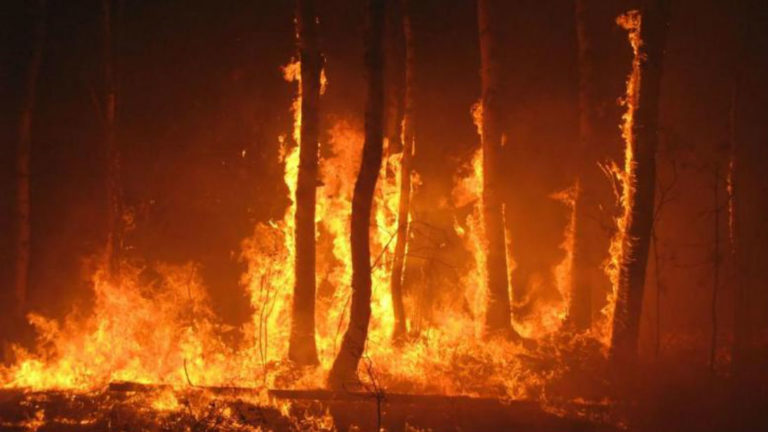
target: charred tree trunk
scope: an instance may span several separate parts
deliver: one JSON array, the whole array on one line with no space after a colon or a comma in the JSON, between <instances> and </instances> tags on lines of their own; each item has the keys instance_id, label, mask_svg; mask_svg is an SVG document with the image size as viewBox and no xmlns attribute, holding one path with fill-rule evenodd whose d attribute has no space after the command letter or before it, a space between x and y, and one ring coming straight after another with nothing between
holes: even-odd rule
<instances>
[{"instance_id":1,"label":"charred tree trunk","mask_svg":"<svg viewBox=\"0 0 768 432\"><path fill-rule=\"evenodd\" d=\"M625 187L629 188L629 193L625 200L626 221L620 265L610 353L613 360L619 362L634 361L637 355L638 340L647 262L654 215L656 165L655 160L659 131L658 120L662 63L668 23L666 0L648 0L642 9L635 36L640 40L631 40L636 50L633 68L637 79L628 96L629 124L625 124L625 138L628 148L627 155L632 157L627 166Z\"/></svg>"},{"instance_id":2,"label":"charred tree trunk","mask_svg":"<svg viewBox=\"0 0 768 432\"><path fill-rule=\"evenodd\" d=\"M483 156L483 179L482 208L487 244L487 305L485 321L486 336L519 337L511 325L511 315L504 221L502 203L499 192L499 158L502 146L502 110L501 75L498 48L498 18L495 13L493 0L478 0L478 25L481 60L482 108L481 141Z\"/></svg>"},{"instance_id":3,"label":"charred tree trunk","mask_svg":"<svg viewBox=\"0 0 768 432\"><path fill-rule=\"evenodd\" d=\"M575 205L574 245L570 303L568 309L567 324L573 329L582 331L588 329L591 323L591 303L592 289L589 276L589 260L587 259L588 233L588 200L591 195L587 190L591 185L587 178L581 178L585 173L589 173L594 169L591 156L593 145L593 105L594 101L593 76L593 49L587 31L587 0L575 0L575 12L579 75L579 94L578 98L579 110L579 152L577 169L581 173L578 178Z\"/></svg>"},{"instance_id":4,"label":"charred tree trunk","mask_svg":"<svg viewBox=\"0 0 768 432\"><path fill-rule=\"evenodd\" d=\"M116 277L119 273L124 231L122 221L123 205L120 176L120 153L117 145L115 125L116 119L117 89L115 75L115 69L113 39L113 18L111 0L102 0L103 63L104 94L103 106L104 112L104 136L107 159L107 168L106 183L108 211L107 228L107 241L105 253L105 259L109 276Z\"/></svg>"},{"instance_id":5,"label":"charred tree trunk","mask_svg":"<svg viewBox=\"0 0 768 432\"><path fill-rule=\"evenodd\" d=\"M400 96L398 106L402 106L401 115L396 118L393 139L399 141L402 154L401 164L397 235L394 252L391 285L391 289L394 317L393 341L399 342L405 335L407 331L402 289L406 250L409 234L409 220L411 189L411 168L413 155L415 148L415 138L413 121L414 117L414 86L413 67L414 57L410 18L408 8L409 4L407 0L403 0L398 4L400 11L400 22L395 25L401 30L404 43L404 66L402 71L404 76L404 83L403 90L397 92Z\"/></svg>"},{"instance_id":6,"label":"charred tree trunk","mask_svg":"<svg viewBox=\"0 0 768 432\"><path fill-rule=\"evenodd\" d=\"M316 4L314 0L298 0L297 18L301 71L301 119L299 164L296 194L295 235L296 248L295 269L295 278L289 351L289 359L301 365L319 365L315 337L316 250L315 235L316 191L318 183L319 121L320 78L323 60L319 48Z\"/></svg>"},{"instance_id":7,"label":"charred tree trunk","mask_svg":"<svg viewBox=\"0 0 768 432\"><path fill-rule=\"evenodd\" d=\"M383 36L386 0L368 0L368 24L365 59L368 85L367 103L365 117L365 138L361 166L355 186L352 201L351 234L352 264L352 295L349 325L344 335L340 349L329 374L328 383L329 387L339 389L355 384L357 368L365 346L371 312L371 270L369 237L372 201L382 160L383 142L384 101L383 86Z\"/></svg>"},{"instance_id":8,"label":"charred tree trunk","mask_svg":"<svg viewBox=\"0 0 768 432\"><path fill-rule=\"evenodd\" d=\"M14 294L16 302L15 311L17 318L23 318L25 314L30 262L31 233L30 216L31 211L30 190L31 127L35 108L39 72L41 67L46 29L46 0L39 0L38 5L38 14L31 57L28 67L21 110L19 119L16 164L17 192L16 197L16 219L17 229L15 241L16 256Z\"/></svg>"}]
</instances>

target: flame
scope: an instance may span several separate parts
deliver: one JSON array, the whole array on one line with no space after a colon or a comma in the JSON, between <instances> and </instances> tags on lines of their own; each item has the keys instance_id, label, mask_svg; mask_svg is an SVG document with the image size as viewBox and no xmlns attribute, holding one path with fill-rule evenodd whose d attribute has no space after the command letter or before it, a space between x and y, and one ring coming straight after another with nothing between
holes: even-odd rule
<instances>
[{"instance_id":1,"label":"flame","mask_svg":"<svg viewBox=\"0 0 768 432\"><path fill-rule=\"evenodd\" d=\"M613 319L619 282L619 275L622 265L625 252L631 239L627 236L626 231L631 219L631 208L633 203L635 190L635 173L634 150L636 144L633 137L634 116L637 109L641 80L640 68L643 57L640 49L642 45L641 33L642 17L638 11L632 11L617 17L617 24L628 32L628 39L633 51L632 69L626 83L626 94L620 103L627 108L622 117L621 131L625 146L624 167L620 167L614 163L607 169L621 187L619 202L622 212L616 220L617 230L611 241L609 249L609 258L604 267L611 283L612 289L607 298L607 303L602 310L603 320L597 327L598 336L606 346L610 343Z\"/></svg>"},{"instance_id":2,"label":"flame","mask_svg":"<svg viewBox=\"0 0 768 432\"><path fill-rule=\"evenodd\" d=\"M35 355L15 346L17 364L4 371L5 386L39 389L91 389L105 385L111 381L133 381L183 385L190 377L200 384L208 384L240 378L228 372L227 350L215 328L218 322L208 307L208 299L192 265L178 267L162 266L158 268L158 280L152 283L142 283L141 269L125 265L120 280L116 283L106 276L106 272L98 270L93 279L95 301L93 314L83 322L71 319L62 324L36 315L30 315L30 321L38 331L40 346L46 348L41 355Z\"/></svg>"},{"instance_id":3,"label":"flame","mask_svg":"<svg viewBox=\"0 0 768 432\"><path fill-rule=\"evenodd\" d=\"M291 106L293 121L292 137L295 144L289 148L285 137L280 137L280 158L284 165L283 180L288 190L291 201L281 220L257 225L252 236L243 241L241 259L247 263L247 270L241 280L250 296L250 301L253 312L250 332L255 344L248 358L258 360L265 379L270 362L283 359L287 349L290 327L290 310L295 274L291 263L295 263L295 220L296 204L294 199L297 186L299 155L299 147L301 135L301 63L295 59L283 68L284 79L296 84L296 95Z\"/></svg>"},{"instance_id":4,"label":"flame","mask_svg":"<svg viewBox=\"0 0 768 432\"><path fill-rule=\"evenodd\" d=\"M536 299L536 312L531 315L514 319L515 327L522 336L529 338L540 339L552 334L559 330L567 317L571 293L573 262L575 242L576 202L578 198L579 186L578 182L573 185L561 191L551 194L549 197L562 203L569 211L569 219L563 231L563 240L559 247L564 253L562 260L552 268L551 272L559 294L559 298L546 301L542 299ZM542 282L534 280L533 284Z\"/></svg>"},{"instance_id":5,"label":"flame","mask_svg":"<svg viewBox=\"0 0 768 432\"><path fill-rule=\"evenodd\" d=\"M207 295L194 265L176 266L160 265L149 274L157 273L153 280L145 280L145 269L125 263L118 278L109 278L103 268L97 270L92 277L95 302L91 316L81 322L74 317L61 324L34 314L29 317L39 334L41 353L34 354L15 346L14 353L18 361L10 367L0 369L3 387L19 387L37 389L70 389L89 390L102 387L113 381L169 384L177 386L238 384L248 386L273 385L277 367L287 351L293 271L295 205L292 201L281 220L256 225L252 236L243 240L241 259L248 265L242 280L253 309L252 320L242 330L249 342L242 346L231 347L223 342L223 332L228 330L210 309ZM298 145L289 146L285 138L280 136L280 157L285 166L284 179L291 198L295 195L298 165ZM300 85L292 107L294 120L293 137L300 137L301 108ZM294 61L283 69L286 79L295 81L300 78L300 66Z\"/></svg>"},{"instance_id":6,"label":"flame","mask_svg":"<svg viewBox=\"0 0 768 432\"><path fill-rule=\"evenodd\" d=\"M318 315L325 318L317 320L317 334L318 354L324 367L329 368L340 343L348 316L348 309L351 293L351 248L350 241L351 201L357 170L360 164L363 138L358 130L345 121L338 121L330 130L331 155L320 160L319 166L321 181L323 185L318 195L317 206L317 219L331 237L333 262L328 263L328 273L322 276L334 290L327 298L318 298Z\"/></svg>"},{"instance_id":7,"label":"flame","mask_svg":"<svg viewBox=\"0 0 768 432\"><path fill-rule=\"evenodd\" d=\"M551 195L551 198L555 199L563 203L570 211L569 220L564 230L563 239L560 248L565 252L565 256L559 264L553 270L557 287L562 299L562 306L558 311L557 315L561 322L567 317L572 290L572 277L575 242L576 212L576 204L580 197L581 188L578 179L572 186L558 193Z\"/></svg>"},{"instance_id":8,"label":"flame","mask_svg":"<svg viewBox=\"0 0 768 432\"><path fill-rule=\"evenodd\" d=\"M487 277L486 255L487 245L484 228L482 208L483 166L483 158L482 149L477 149L470 162L468 175L460 179L452 192L454 206L461 207L471 204L473 209L462 223L455 223L455 230L463 241L465 247L472 255L473 261L470 269L461 279L461 284L465 289L465 296L470 305L473 317L478 318L474 327L475 334L480 335L482 331L482 318L485 314L487 294L485 288ZM479 103L473 107L473 113L479 132L482 107Z\"/></svg>"},{"instance_id":9,"label":"flame","mask_svg":"<svg viewBox=\"0 0 768 432\"><path fill-rule=\"evenodd\" d=\"M363 133L346 121L338 121L330 131L332 155L321 160L320 169L323 186L318 201L318 219L332 237L334 263L330 263L331 272L324 276L335 289L321 316L328 318L318 326L318 343L323 365L329 367L336 352L348 314L348 309L351 293L351 247L350 242L351 204L352 194L361 158ZM397 222L397 211L399 200L400 168L401 154L389 154L387 142L384 150L387 155L381 168L380 178L375 191L371 233L372 263L372 320L369 330L369 346L388 345L389 334L394 322L389 287Z\"/></svg>"},{"instance_id":10,"label":"flame","mask_svg":"<svg viewBox=\"0 0 768 432\"><path fill-rule=\"evenodd\" d=\"M15 347L17 361L12 366L0 368L0 386L13 388L95 390L115 381L170 385L173 390L152 395L149 405L159 411L179 410L178 388L235 385L263 390L275 386L321 387L338 349L348 318L351 289L351 254L350 241L351 200L361 158L364 137L361 125L349 119L336 119L328 130L328 148L319 162L320 187L317 198L317 241L331 253L318 253L317 342L320 367L297 372L286 365L295 259L294 219L301 122L301 64L295 60L283 68L284 78L296 85L296 96L292 103L293 127L289 134L278 138L284 181L291 201L281 218L254 226L253 233L242 241L240 259L247 265L241 281L253 311L251 319L240 328L225 327L210 309L208 296L194 264L178 266L161 265L151 270L126 263L118 277L109 279L101 268L93 274L94 308L88 318L74 316L61 323L38 316L29 317L40 333L39 351L32 353ZM376 190L370 235L372 251L372 318L361 372L376 374L383 383L411 391L521 398L541 395L544 387L561 368L535 372L525 364L526 349L516 343L500 341L489 344L480 341L486 305L486 243L482 217L483 151L477 150L451 193L453 206L471 208L464 220L455 220L455 229L473 258L468 270L456 280L461 299L436 311L429 326L400 346L390 342L394 318L389 294L400 191L402 154L390 152L385 142L385 156ZM564 236L565 259L554 269L564 302L542 306L532 319L518 324L526 337L538 338L544 345L566 315L568 289L565 285L573 256L573 216ZM483 107L476 103L471 113L480 134ZM556 196L571 205L576 196L564 192ZM242 336L242 342L227 342L230 331ZM413 173L413 189L419 185L418 176ZM323 72L323 87L328 83Z\"/></svg>"}]
</instances>

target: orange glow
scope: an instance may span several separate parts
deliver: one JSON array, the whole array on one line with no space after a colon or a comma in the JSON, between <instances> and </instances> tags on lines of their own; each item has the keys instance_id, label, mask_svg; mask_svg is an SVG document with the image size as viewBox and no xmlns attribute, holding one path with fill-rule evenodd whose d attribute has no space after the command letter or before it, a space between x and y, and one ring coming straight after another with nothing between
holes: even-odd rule
<instances>
[{"instance_id":1,"label":"orange glow","mask_svg":"<svg viewBox=\"0 0 768 432\"><path fill-rule=\"evenodd\" d=\"M328 241L330 253L318 253L318 282L328 288L318 289L316 335L320 367L297 372L286 362L294 272L294 216L301 120L300 63L292 62L283 69L285 79L296 85L296 96L290 108L294 121L290 135L278 137L284 180L291 202L281 218L256 225L251 235L242 241L241 259L247 267L240 280L251 305L252 318L239 329L226 328L210 309L208 296L194 265L157 267L158 276L150 280L141 274L144 269L126 264L119 278L109 279L99 270L93 276L95 303L93 313L85 319L71 318L62 323L35 316L29 317L41 335L40 351L31 353L16 347L17 363L0 370L3 388L98 390L115 381L170 385L171 390L153 393L148 403L160 412L182 409L176 392L191 386L246 386L262 391L273 387L321 388L338 349L349 314L351 273L350 226L352 193L360 165L363 137L362 125L343 118L328 126L329 148L320 160L316 218L318 241ZM541 395L548 380L562 371L560 367L534 372L524 363L533 353L517 343L500 341L490 344L481 341L486 303L486 246L481 209L483 170L482 151L477 150L452 191L452 206L472 208L465 220L455 220L455 229L473 258L468 271L457 278L461 297L433 314L429 326L400 346L390 343L394 320L390 287L399 200L402 153L390 153L385 141L385 156L376 190L370 231L373 263L372 317L363 367L372 367L383 384L403 391L527 398ZM553 270L563 299L539 305L536 312L515 325L524 337L538 340L541 347L554 342L548 337L558 330L566 314L569 273L571 269L574 218L564 232L563 248L567 257ZM576 193L569 190L552 196L572 207ZM244 336L238 345L224 342L226 332L237 331ZM479 103L473 107L472 116L478 126L483 116ZM418 175L413 174L413 188L419 185ZM509 256L510 271L514 271L514 260ZM407 297L406 306L415 307Z\"/></svg>"}]
</instances>

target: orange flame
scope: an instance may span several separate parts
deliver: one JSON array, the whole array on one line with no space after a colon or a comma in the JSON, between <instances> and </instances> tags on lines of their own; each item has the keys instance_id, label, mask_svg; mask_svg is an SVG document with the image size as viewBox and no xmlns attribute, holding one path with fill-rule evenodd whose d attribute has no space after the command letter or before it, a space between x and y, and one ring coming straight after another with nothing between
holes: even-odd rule
<instances>
[{"instance_id":1,"label":"orange flame","mask_svg":"<svg viewBox=\"0 0 768 432\"><path fill-rule=\"evenodd\" d=\"M148 282L140 267L126 265L117 283L99 271L93 275L95 306L91 316L83 320L71 319L62 324L39 317L30 318L41 333L41 353L33 354L16 347L17 363L0 371L2 387L54 388L92 390L117 380L169 384L175 387L235 385L262 389L285 384L295 387L321 387L338 347L348 317L351 275L350 227L352 194L360 163L363 135L360 125L341 119L329 127L330 150L319 163L321 185L317 202L318 241L329 241L331 254L318 254L318 280L331 288L318 290L316 327L320 367L287 382L286 358L290 327L290 311L294 272L294 227L295 203L291 202L281 219L255 225L252 235L242 241L241 259L247 266L241 280L253 311L250 321L239 329L226 328L208 307L208 297L193 265L157 267L157 276ZM400 191L402 155L387 151L376 193L371 229L373 271L372 318L365 356L384 383L413 391L476 395L487 394L515 398L537 395L557 371L535 372L528 369L521 355L527 350L511 342L485 343L480 341L485 310L486 248L481 209L483 174L482 151L476 151L465 177L458 179L451 196L455 206L473 206L466 220L456 222L456 230L473 256L472 268L458 282L470 312L457 305L436 312L432 325L400 347L390 342L394 319L389 288ZM300 64L295 61L283 68L284 77L298 86L291 108L293 119L292 137L279 137L283 179L292 200L296 191L301 118ZM565 303L542 308L533 321L522 323L526 336L539 338L556 330L565 314ZM155 409L173 411L180 405L172 392L156 394L151 404ZM237 329L244 335L242 344L224 343L224 333ZM563 248L571 251L573 219L567 230ZM558 275L570 272L569 256L554 270ZM478 127L483 117L479 103L473 109L473 117ZM418 186L418 177L414 175L413 188ZM568 290L561 286L564 299Z\"/></svg>"},{"instance_id":2,"label":"orange flame","mask_svg":"<svg viewBox=\"0 0 768 432\"><path fill-rule=\"evenodd\" d=\"M628 32L628 38L633 51L632 69L626 83L626 94L620 103L627 108L622 118L621 130L625 145L625 157L623 169L614 163L609 167L609 171L621 187L621 194L619 198L619 203L622 209L622 213L616 220L617 230L611 241L609 251L610 257L605 266L605 270L611 282L612 290L608 296L606 306L602 309L603 319L597 329L598 335L607 347L611 337L613 318L619 281L619 275L627 245L632 239L628 238L626 231L631 219L631 207L634 199L635 187L635 172L634 151L635 145L633 133L634 117L637 108L641 79L640 67L643 59L640 49L642 45L641 33L642 17L638 11L631 11L617 18L617 23Z\"/></svg>"}]
</instances>

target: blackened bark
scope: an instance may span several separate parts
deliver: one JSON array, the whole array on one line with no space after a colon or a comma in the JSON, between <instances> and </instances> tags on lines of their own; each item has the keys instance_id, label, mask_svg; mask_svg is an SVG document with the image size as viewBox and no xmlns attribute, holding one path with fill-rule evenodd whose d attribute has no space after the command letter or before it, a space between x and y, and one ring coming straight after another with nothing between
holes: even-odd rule
<instances>
[{"instance_id":1,"label":"blackened bark","mask_svg":"<svg viewBox=\"0 0 768 432\"><path fill-rule=\"evenodd\" d=\"M383 36L386 0L368 0L368 25L365 58L368 86L367 102L365 120L365 138L361 166L355 186L352 200L351 235L352 263L352 295L349 325L344 335L341 346L328 377L328 386L335 389L342 389L355 384L357 380L356 372L366 342L371 312L371 270L369 237L372 201L382 160L383 144L384 105L383 82Z\"/></svg>"},{"instance_id":2,"label":"blackened bark","mask_svg":"<svg viewBox=\"0 0 768 432\"><path fill-rule=\"evenodd\" d=\"M481 136L483 156L483 182L482 207L487 245L487 305L485 321L486 336L519 337L511 325L511 315L504 221L502 203L499 194L499 160L502 144L502 110L501 75L498 48L498 20L493 0L478 0L478 27L481 58L482 105L482 131Z\"/></svg>"},{"instance_id":3,"label":"blackened bark","mask_svg":"<svg viewBox=\"0 0 768 432\"><path fill-rule=\"evenodd\" d=\"M15 307L15 314L17 318L23 318L25 314L29 275L31 236L30 216L31 212L30 189L31 130L36 101L38 78L43 56L43 52L46 30L46 0L38 1L37 20L32 51L28 67L22 105L19 119L16 164L17 192L16 197L16 217L17 229L15 241L16 256L14 294L16 302Z\"/></svg>"},{"instance_id":4,"label":"blackened bark","mask_svg":"<svg viewBox=\"0 0 768 432\"><path fill-rule=\"evenodd\" d=\"M301 68L301 119L299 164L296 194L295 235L296 254L295 261L295 280L289 348L289 359L301 365L315 365L319 363L317 353L315 337L316 250L315 235L316 189L318 185L319 119L320 79L323 60L319 48L316 4L315 0L298 0L297 18L299 51Z\"/></svg>"},{"instance_id":5,"label":"blackened bark","mask_svg":"<svg viewBox=\"0 0 768 432\"><path fill-rule=\"evenodd\" d=\"M637 355L638 340L647 262L654 215L656 164L655 160L659 133L659 105L662 68L668 21L666 0L647 0L641 11L640 37L643 43L639 46L640 70L639 89L633 115L634 120L631 129L634 160L634 170L629 180L633 195L624 238L624 250L619 271L619 283L615 308L610 354L614 361L621 363L634 361Z\"/></svg>"}]
</instances>

